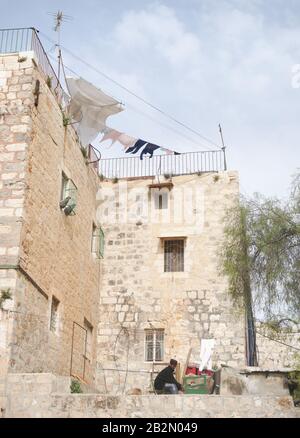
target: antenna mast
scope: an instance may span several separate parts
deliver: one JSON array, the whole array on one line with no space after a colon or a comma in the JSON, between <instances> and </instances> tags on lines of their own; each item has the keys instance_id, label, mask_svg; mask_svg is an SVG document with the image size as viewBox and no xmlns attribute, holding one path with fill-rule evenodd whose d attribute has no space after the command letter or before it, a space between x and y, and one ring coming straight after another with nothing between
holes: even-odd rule
<instances>
[{"instance_id":1,"label":"antenna mast","mask_svg":"<svg viewBox=\"0 0 300 438\"><path fill-rule=\"evenodd\" d=\"M59 11L55 13L48 13L48 15L51 15L54 19L54 26L53 30L58 33L57 34L57 42L56 46L58 50L58 79L60 82L60 76L61 56L61 45L60 47L61 39L61 31L62 23L65 22L73 20L73 17L66 15L61 11Z\"/></svg>"},{"instance_id":2,"label":"antenna mast","mask_svg":"<svg viewBox=\"0 0 300 438\"><path fill-rule=\"evenodd\" d=\"M223 134L221 124L219 124L219 130L221 138L222 144L222 149L224 157L224 168L225 172L227 170L226 153L226 147L224 143Z\"/></svg>"}]
</instances>

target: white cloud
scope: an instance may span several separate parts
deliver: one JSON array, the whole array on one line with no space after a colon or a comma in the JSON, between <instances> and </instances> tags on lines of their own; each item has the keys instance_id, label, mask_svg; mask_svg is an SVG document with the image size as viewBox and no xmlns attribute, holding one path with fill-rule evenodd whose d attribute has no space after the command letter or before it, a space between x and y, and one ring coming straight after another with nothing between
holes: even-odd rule
<instances>
[{"instance_id":1,"label":"white cloud","mask_svg":"<svg viewBox=\"0 0 300 438\"><path fill-rule=\"evenodd\" d=\"M124 15L120 22L117 25L115 29L115 41L118 46L130 52L148 50L154 50L172 64L177 65L181 65L186 62L193 62L199 58L200 52L200 42L196 35L186 30L171 8L163 5L158 5L145 10L135 11L131 11Z\"/></svg>"},{"instance_id":2,"label":"white cloud","mask_svg":"<svg viewBox=\"0 0 300 438\"><path fill-rule=\"evenodd\" d=\"M289 184L289 179L299 160L299 135L298 120L300 91L292 87L292 66L300 63L300 31L291 7L280 0L274 0L272 11L266 7L266 1L208 0L197 1L189 0L186 8L179 8L179 2L137 4L134 8L122 12L119 17L115 15L110 31L84 49L83 57L91 59L104 71L138 94L218 142L218 122L223 124L225 139L228 143L229 165L240 171L242 183L248 190L282 194ZM197 146L181 137L174 130L179 131L199 142L199 149L202 141L141 103L117 87L95 76L95 82L114 95L129 104L128 109L110 121L116 128L125 130L129 133L178 150L196 150ZM131 110L132 105L159 121L159 124ZM164 128L164 124L170 125L174 131Z\"/></svg>"}]
</instances>

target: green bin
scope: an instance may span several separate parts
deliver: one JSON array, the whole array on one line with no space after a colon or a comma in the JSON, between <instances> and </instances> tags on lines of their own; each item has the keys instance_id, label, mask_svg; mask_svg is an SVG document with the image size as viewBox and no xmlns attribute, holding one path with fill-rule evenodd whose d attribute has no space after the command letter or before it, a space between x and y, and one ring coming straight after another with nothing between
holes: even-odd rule
<instances>
[{"instance_id":1,"label":"green bin","mask_svg":"<svg viewBox=\"0 0 300 438\"><path fill-rule=\"evenodd\" d=\"M207 380L207 376L205 375L188 375L183 377L183 385L185 394L208 394Z\"/></svg>"}]
</instances>

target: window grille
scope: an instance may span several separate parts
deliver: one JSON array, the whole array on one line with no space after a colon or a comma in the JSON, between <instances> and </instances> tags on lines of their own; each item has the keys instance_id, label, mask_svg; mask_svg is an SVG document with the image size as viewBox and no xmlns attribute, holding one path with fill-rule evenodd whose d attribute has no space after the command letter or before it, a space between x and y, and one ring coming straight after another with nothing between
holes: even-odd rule
<instances>
[{"instance_id":1,"label":"window grille","mask_svg":"<svg viewBox=\"0 0 300 438\"><path fill-rule=\"evenodd\" d=\"M184 239L178 240L164 240L164 272L184 272Z\"/></svg>"},{"instance_id":2,"label":"window grille","mask_svg":"<svg viewBox=\"0 0 300 438\"><path fill-rule=\"evenodd\" d=\"M159 329L157 330L145 330L145 361L150 362L159 362L163 361L164 355L164 329Z\"/></svg>"}]
</instances>

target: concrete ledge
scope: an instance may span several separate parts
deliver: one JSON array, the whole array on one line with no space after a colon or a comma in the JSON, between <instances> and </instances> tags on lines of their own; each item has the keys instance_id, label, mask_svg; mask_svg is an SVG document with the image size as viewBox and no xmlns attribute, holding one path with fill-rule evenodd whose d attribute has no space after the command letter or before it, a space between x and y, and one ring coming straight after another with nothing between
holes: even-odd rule
<instances>
[{"instance_id":1,"label":"concrete ledge","mask_svg":"<svg viewBox=\"0 0 300 438\"><path fill-rule=\"evenodd\" d=\"M300 418L300 410L295 408L291 397L255 396L180 395L176 396L169 395L121 396L108 396L96 394L73 394L67 395L63 394L39 395L32 394L26 397L14 395L9 404L9 408L6 413L6 418L112 418L233 418L257 418L261 417L270 418Z\"/></svg>"}]
</instances>

